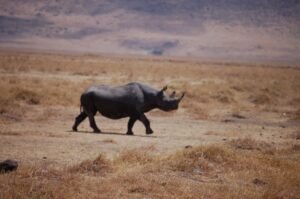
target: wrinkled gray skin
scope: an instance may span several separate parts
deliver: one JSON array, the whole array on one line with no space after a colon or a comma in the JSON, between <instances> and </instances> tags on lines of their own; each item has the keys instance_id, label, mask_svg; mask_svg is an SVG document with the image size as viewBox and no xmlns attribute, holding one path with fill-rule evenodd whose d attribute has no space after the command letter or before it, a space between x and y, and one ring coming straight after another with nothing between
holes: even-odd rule
<instances>
[{"instance_id":1,"label":"wrinkled gray skin","mask_svg":"<svg viewBox=\"0 0 300 199\"><path fill-rule=\"evenodd\" d=\"M178 106L184 95L184 92L181 97L176 97L175 91L169 96L165 95L164 92L168 87L164 87L161 91L144 84L134 82L126 85L115 87L107 86L103 85L99 86L93 86L87 89L81 96L81 106L83 110L76 118L73 127L73 131L77 131L78 126L85 118L89 118L90 125L94 132L101 132L97 126L94 117L98 110L103 116L113 119L118 119L126 117L129 117L127 133L129 135L133 135L132 127L137 120L141 121L144 125L146 129L146 134L152 134L153 132L150 126L150 123L144 113L156 108L166 111L170 111L178 109Z\"/></svg>"}]
</instances>

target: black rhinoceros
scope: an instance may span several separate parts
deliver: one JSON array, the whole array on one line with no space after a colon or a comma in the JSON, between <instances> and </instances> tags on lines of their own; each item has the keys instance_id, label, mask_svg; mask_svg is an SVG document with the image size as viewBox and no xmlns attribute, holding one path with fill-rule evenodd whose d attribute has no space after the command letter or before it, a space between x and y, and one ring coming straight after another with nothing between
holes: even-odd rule
<instances>
[{"instance_id":1,"label":"black rhinoceros","mask_svg":"<svg viewBox=\"0 0 300 199\"><path fill-rule=\"evenodd\" d=\"M89 119L90 125L94 132L101 132L95 122L94 117L97 111L107 118L116 119L127 117L129 117L127 133L129 135L133 135L132 128L136 120L140 120L144 125L146 129L146 134L153 134L153 131L150 126L150 123L144 113L156 108L160 109L164 111L169 111L177 109L180 102L184 96L184 92L180 97L176 97L174 92L169 96L163 93L167 89L166 85L162 90L158 90L142 83L133 82L122 86L118 86L114 87L105 85L93 86L89 88L82 94L80 99L83 110L76 118L73 127L73 131L77 131L78 126L87 116Z\"/></svg>"}]
</instances>

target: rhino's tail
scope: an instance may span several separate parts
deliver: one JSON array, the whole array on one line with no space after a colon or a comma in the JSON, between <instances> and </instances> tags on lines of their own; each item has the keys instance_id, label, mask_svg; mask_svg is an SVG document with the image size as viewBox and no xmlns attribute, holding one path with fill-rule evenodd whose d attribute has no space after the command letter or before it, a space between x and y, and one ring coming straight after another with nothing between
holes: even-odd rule
<instances>
[{"instance_id":1,"label":"rhino's tail","mask_svg":"<svg viewBox=\"0 0 300 199\"><path fill-rule=\"evenodd\" d=\"M81 95L80 100L80 112L81 114L84 110L83 106L83 102L84 100L83 95Z\"/></svg>"},{"instance_id":2,"label":"rhino's tail","mask_svg":"<svg viewBox=\"0 0 300 199\"><path fill-rule=\"evenodd\" d=\"M81 103L80 105L80 113L84 112L83 111L83 107Z\"/></svg>"}]
</instances>

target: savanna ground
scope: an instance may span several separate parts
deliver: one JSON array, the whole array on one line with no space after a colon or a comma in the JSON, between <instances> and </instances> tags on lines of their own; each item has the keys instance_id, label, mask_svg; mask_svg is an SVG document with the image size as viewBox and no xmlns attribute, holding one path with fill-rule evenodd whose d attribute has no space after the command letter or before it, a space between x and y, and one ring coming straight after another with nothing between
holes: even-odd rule
<instances>
[{"instance_id":1,"label":"savanna ground","mask_svg":"<svg viewBox=\"0 0 300 199\"><path fill-rule=\"evenodd\" d=\"M80 56L1 52L0 57L0 139L0 161L7 159L16 159L19 163L18 171L0 175L0 198L299 198L300 190L300 70L297 68L239 64L201 62L170 59L100 56ZM158 88L168 85L170 94L173 90L187 92L178 111L167 113L156 110L147 114L152 123L154 134L147 137L143 126L138 121L134 128L135 136L125 136L127 120L110 120L96 115L96 122L104 133L100 134L92 134L87 119L79 128L80 132L76 133L70 131L75 118L79 111L79 96L89 86L95 84L121 85L133 81L145 82Z\"/></svg>"}]
</instances>

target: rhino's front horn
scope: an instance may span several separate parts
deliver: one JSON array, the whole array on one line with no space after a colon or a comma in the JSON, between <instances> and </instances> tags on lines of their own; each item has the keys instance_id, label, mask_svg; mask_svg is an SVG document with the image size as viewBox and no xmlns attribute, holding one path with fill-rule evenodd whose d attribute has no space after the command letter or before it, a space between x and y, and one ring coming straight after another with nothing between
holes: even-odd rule
<instances>
[{"instance_id":1,"label":"rhino's front horn","mask_svg":"<svg viewBox=\"0 0 300 199\"><path fill-rule=\"evenodd\" d=\"M177 101L181 101L185 95L185 92L183 92L181 97L177 99L179 100Z\"/></svg>"}]
</instances>

